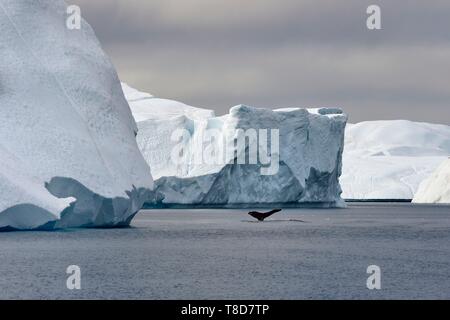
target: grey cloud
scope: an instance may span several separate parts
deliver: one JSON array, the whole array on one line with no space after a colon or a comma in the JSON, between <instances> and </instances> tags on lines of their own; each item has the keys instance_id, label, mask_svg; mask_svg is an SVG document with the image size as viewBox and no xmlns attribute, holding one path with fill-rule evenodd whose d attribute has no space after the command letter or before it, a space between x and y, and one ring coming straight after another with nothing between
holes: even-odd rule
<instances>
[{"instance_id":1,"label":"grey cloud","mask_svg":"<svg viewBox=\"0 0 450 320\"><path fill-rule=\"evenodd\" d=\"M331 43L335 45L345 45L352 43L367 45L392 42L399 43L427 43L446 40L450 40L449 30L450 26L450 1L437 1L405 0L401 1L383 0L375 1L383 8L383 30L373 34L365 28L365 11L368 5L375 2L371 0L348 0L344 1L326 0L319 1L307 0L248 0L244 2L237 0L156 0L149 1L141 0L97 0L94 5L92 0L78 0L74 2L82 6L85 17L97 31L101 39L112 42L125 42L148 41L167 44L183 42L185 46L189 44L195 45L212 42L218 45L231 45L242 44L258 46L265 46L269 43L280 44L289 42L308 43Z\"/></svg>"},{"instance_id":2,"label":"grey cloud","mask_svg":"<svg viewBox=\"0 0 450 320\"><path fill-rule=\"evenodd\" d=\"M112 58L123 80L140 89L162 97L177 99L193 105L215 109L220 114L227 112L229 107L241 103L264 107L309 106L341 106L349 113L353 122L371 119L391 119L400 118L450 124L450 32L450 2L446 1L330 0L247 0L128 0L75 0L82 8L83 15L94 28L104 47ZM368 31L365 27L365 9L374 2L382 7L383 31Z\"/></svg>"}]
</instances>

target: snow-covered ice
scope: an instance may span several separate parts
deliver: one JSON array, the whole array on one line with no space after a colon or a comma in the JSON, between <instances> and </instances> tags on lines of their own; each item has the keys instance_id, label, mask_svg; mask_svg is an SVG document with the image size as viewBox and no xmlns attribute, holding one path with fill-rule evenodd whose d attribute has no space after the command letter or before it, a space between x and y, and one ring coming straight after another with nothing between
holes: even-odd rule
<instances>
[{"instance_id":1,"label":"snow-covered ice","mask_svg":"<svg viewBox=\"0 0 450 320\"><path fill-rule=\"evenodd\" d=\"M420 183L429 176L450 153L450 126L446 125L423 123L401 120L393 121L370 121L347 125L343 158L343 173L340 180L343 191L343 198L348 199L366 200L399 199L411 200L418 188Z\"/></svg>"},{"instance_id":2,"label":"snow-covered ice","mask_svg":"<svg viewBox=\"0 0 450 320\"><path fill-rule=\"evenodd\" d=\"M413 202L416 203L435 203L450 204L450 158L443 162L433 174L421 183L417 192L414 197Z\"/></svg>"},{"instance_id":3,"label":"snow-covered ice","mask_svg":"<svg viewBox=\"0 0 450 320\"><path fill-rule=\"evenodd\" d=\"M137 140L144 157L151 167L157 190L165 196L164 205L209 205L232 206L238 205L272 203L312 204L324 206L343 206L338 178L341 172L341 160L345 126L347 118L340 109L303 109L297 108L273 110L255 108L242 105L231 108L230 113L216 118L213 111L193 107L174 101L154 98L154 96L142 94L140 99L135 99L136 92L124 84L124 90L139 128ZM251 146L259 146L259 161L250 162ZM234 152L235 141L245 141L245 136L250 140L245 148L239 148ZM204 154L210 151L215 154L222 154L214 161L206 161ZM181 158L174 162L173 151L181 148ZM178 131L187 134L179 137L173 135ZM255 130L257 135L247 134L247 130ZM213 131L214 140L205 139ZM267 161L261 161L261 154L267 156ZM237 161L245 156L248 162ZM280 143L276 148L275 141Z\"/></svg>"},{"instance_id":4,"label":"snow-covered ice","mask_svg":"<svg viewBox=\"0 0 450 320\"><path fill-rule=\"evenodd\" d=\"M150 94L139 91L122 82L122 88L125 96L132 110L136 122L139 122L147 120L165 120L183 115L193 120L199 120L214 117L214 111L200 108L193 107L177 101L157 98Z\"/></svg>"},{"instance_id":5,"label":"snow-covered ice","mask_svg":"<svg viewBox=\"0 0 450 320\"><path fill-rule=\"evenodd\" d=\"M0 188L0 229L51 229L57 227L105 227L127 225L143 203L152 197L153 182L149 168L139 151L135 138L137 127L122 92L119 79L113 66L102 50L90 26L82 20L81 30L69 30L66 26L66 5L63 1L1 0L0 5Z\"/></svg>"}]
</instances>

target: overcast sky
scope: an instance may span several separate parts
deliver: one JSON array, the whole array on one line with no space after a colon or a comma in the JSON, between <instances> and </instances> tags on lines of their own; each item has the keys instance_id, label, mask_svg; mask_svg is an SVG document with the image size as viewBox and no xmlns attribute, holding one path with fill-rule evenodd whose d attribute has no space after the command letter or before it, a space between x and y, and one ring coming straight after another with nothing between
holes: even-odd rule
<instances>
[{"instance_id":1,"label":"overcast sky","mask_svg":"<svg viewBox=\"0 0 450 320\"><path fill-rule=\"evenodd\" d=\"M104 48L111 57L122 80L139 89L163 98L171 98L195 106L213 109L219 114L227 113L230 107L239 104L271 108L286 107L339 106L348 113L352 122L379 119L406 119L450 124L450 1L446 0L341 0L66 0L69 3L81 5L83 17L92 25ZM382 30L371 31L366 28L366 9L371 4L378 4L382 10Z\"/></svg>"}]
</instances>

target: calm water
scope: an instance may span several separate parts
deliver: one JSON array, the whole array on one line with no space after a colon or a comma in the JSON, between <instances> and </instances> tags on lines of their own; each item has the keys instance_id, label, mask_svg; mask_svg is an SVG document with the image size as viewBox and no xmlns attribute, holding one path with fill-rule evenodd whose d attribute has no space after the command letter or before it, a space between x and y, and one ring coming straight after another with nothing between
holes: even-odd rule
<instances>
[{"instance_id":1,"label":"calm water","mask_svg":"<svg viewBox=\"0 0 450 320\"><path fill-rule=\"evenodd\" d=\"M0 233L0 298L122 298L145 299L297 299L320 298L450 298L450 206L416 206L405 204L353 204L347 209L328 210L314 209L295 209L285 210L263 223L254 223L244 210L169 210L143 211L134 219L132 228L111 230L74 230L54 232L26 232ZM370 291L366 288L366 267L374 264L380 266L382 273L382 290ZM71 291L66 288L66 267L74 264L81 267L81 290Z\"/></svg>"}]
</instances>

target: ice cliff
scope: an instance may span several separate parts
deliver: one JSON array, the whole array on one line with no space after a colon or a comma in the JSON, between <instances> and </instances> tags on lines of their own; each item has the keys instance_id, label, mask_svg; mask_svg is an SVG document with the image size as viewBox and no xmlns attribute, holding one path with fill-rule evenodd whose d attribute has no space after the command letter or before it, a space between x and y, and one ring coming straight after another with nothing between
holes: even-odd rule
<instances>
[{"instance_id":1,"label":"ice cliff","mask_svg":"<svg viewBox=\"0 0 450 320\"><path fill-rule=\"evenodd\" d=\"M417 192L414 197L413 202L416 203L425 203L446 204L450 204L450 158L442 163L433 174L422 182Z\"/></svg>"},{"instance_id":2,"label":"ice cliff","mask_svg":"<svg viewBox=\"0 0 450 320\"><path fill-rule=\"evenodd\" d=\"M61 0L44 1L26 0L0 0L0 226L0 230L29 229L51 229L63 227L111 227L128 225L131 219L144 202L152 199L153 183L149 167L140 153L135 140L137 128L124 96L115 70L107 56L103 52L90 26L82 20L81 30L69 30L66 26L66 4Z\"/></svg>"},{"instance_id":3,"label":"ice cliff","mask_svg":"<svg viewBox=\"0 0 450 320\"><path fill-rule=\"evenodd\" d=\"M137 139L139 147L151 168L157 190L165 196L164 204L168 206L181 205L212 206L252 206L268 204L293 205L342 206L341 190L338 179L341 173L341 158L343 149L344 133L347 117L338 109L301 109L297 108L273 110L260 109L242 105L231 108L228 115L215 117L213 111L191 107L179 102L156 98L147 94L140 94L124 84L123 88L139 128Z\"/></svg>"}]
</instances>

